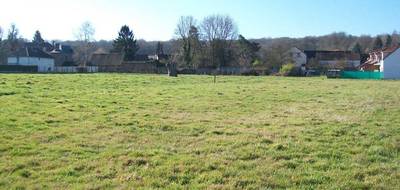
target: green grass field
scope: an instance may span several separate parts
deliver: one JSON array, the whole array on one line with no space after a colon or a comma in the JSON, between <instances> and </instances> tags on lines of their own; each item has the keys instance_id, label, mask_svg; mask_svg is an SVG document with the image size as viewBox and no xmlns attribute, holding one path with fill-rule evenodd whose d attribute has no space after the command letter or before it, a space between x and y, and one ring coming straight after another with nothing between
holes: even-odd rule
<instances>
[{"instance_id":1,"label":"green grass field","mask_svg":"<svg viewBox=\"0 0 400 190\"><path fill-rule=\"evenodd\" d=\"M215 85L211 76L182 76L175 78L153 75L107 74L69 75L44 75L0 74L0 189L217 189L395 189L400 187L400 81L334 80L319 78L244 77L219 77Z\"/></svg>"}]
</instances>

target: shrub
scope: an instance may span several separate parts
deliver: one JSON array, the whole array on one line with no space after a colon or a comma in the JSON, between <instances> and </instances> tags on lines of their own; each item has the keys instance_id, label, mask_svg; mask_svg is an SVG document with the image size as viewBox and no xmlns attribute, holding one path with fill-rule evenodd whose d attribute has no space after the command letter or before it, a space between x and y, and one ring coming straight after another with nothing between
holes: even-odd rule
<instances>
[{"instance_id":1,"label":"shrub","mask_svg":"<svg viewBox=\"0 0 400 190\"><path fill-rule=\"evenodd\" d=\"M257 66L262 65L262 62L260 60L256 59L252 64L253 66Z\"/></svg>"},{"instance_id":2,"label":"shrub","mask_svg":"<svg viewBox=\"0 0 400 190\"><path fill-rule=\"evenodd\" d=\"M294 64L290 63L288 64L283 65L279 72L280 75L283 76L296 76L298 73L298 69Z\"/></svg>"},{"instance_id":3,"label":"shrub","mask_svg":"<svg viewBox=\"0 0 400 190\"><path fill-rule=\"evenodd\" d=\"M256 70L252 69L253 70L246 71L241 73L241 75L246 76L259 76L259 74Z\"/></svg>"}]
</instances>

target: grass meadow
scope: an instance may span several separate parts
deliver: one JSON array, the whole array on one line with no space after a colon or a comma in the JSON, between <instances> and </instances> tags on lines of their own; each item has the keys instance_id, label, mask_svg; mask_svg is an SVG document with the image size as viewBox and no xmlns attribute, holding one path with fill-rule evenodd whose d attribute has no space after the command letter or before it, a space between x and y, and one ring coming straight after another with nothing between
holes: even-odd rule
<instances>
[{"instance_id":1,"label":"grass meadow","mask_svg":"<svg viewBox=\"0 0 400 190\"><path fill-rule=\"evenodd\" d=\"M43 75L39 74L0 74L0 189L395 189L400 187L400 81L349 80L318 78L252 77L220 76L214 85L212 76L190 76L182 75L177 78L154 75L106 74Z\"/></svg>"}]
</instances>

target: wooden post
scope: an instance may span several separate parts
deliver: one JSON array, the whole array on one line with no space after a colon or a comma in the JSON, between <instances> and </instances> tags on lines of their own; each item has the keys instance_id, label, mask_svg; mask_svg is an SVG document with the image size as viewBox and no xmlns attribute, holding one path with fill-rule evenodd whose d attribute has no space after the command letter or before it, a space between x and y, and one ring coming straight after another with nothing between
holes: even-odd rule
<instances>
[{"instance_id":1,"label":"wooden post","mask_svg":"<svg viewBox=\"0 0 400 190\"><path fill-rule=\"evenodd\" d=\"M217 79L216 74L216 73L214 73L214 83L216 83L216 77Z\"/></svg>"},{"instance_id":2,"label":"wooden post","mask_svg":"<svg viewBox=\"0 0 400 190\"><path fill-rule=\"evenodd\" d=\"M215 69L213 73L214 75L214 83L218 82L217 81L217 77L218 71L216 68L216 71Z\"/></svg>"}]
</instances>

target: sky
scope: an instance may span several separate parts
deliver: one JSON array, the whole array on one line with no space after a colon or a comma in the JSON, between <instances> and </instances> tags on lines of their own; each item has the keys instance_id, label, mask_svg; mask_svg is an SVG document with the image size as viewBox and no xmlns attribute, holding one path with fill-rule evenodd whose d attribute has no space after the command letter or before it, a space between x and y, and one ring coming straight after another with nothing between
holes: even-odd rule
<instances>
[{"instance_id":1,"label":"sky","mask_svg":"<svg viewBox=\"0 0 400 190\"><path fill-rule=\"evenodd\" d=\"M279 37L297 37L325 35L334 32L344 32L355 35L369 34L374 35L385 33L391 33L395 30L400 31L400 0L0 0L0 25L6 33L11 23L15 23L22 36L27 39L32 39L34 32L38 29L46 40L74 40L79 27L84 21L90 21L96 30L95 40L110 40L116 38L118 32L122 25L129 25L137 38L152 41L161 41L168 40L174 37L174 32L179 16L193 15L200 22L206 16L215 14L230 15L238 25L239 33L248 38Z\"/></svg>"}]
</instances>

